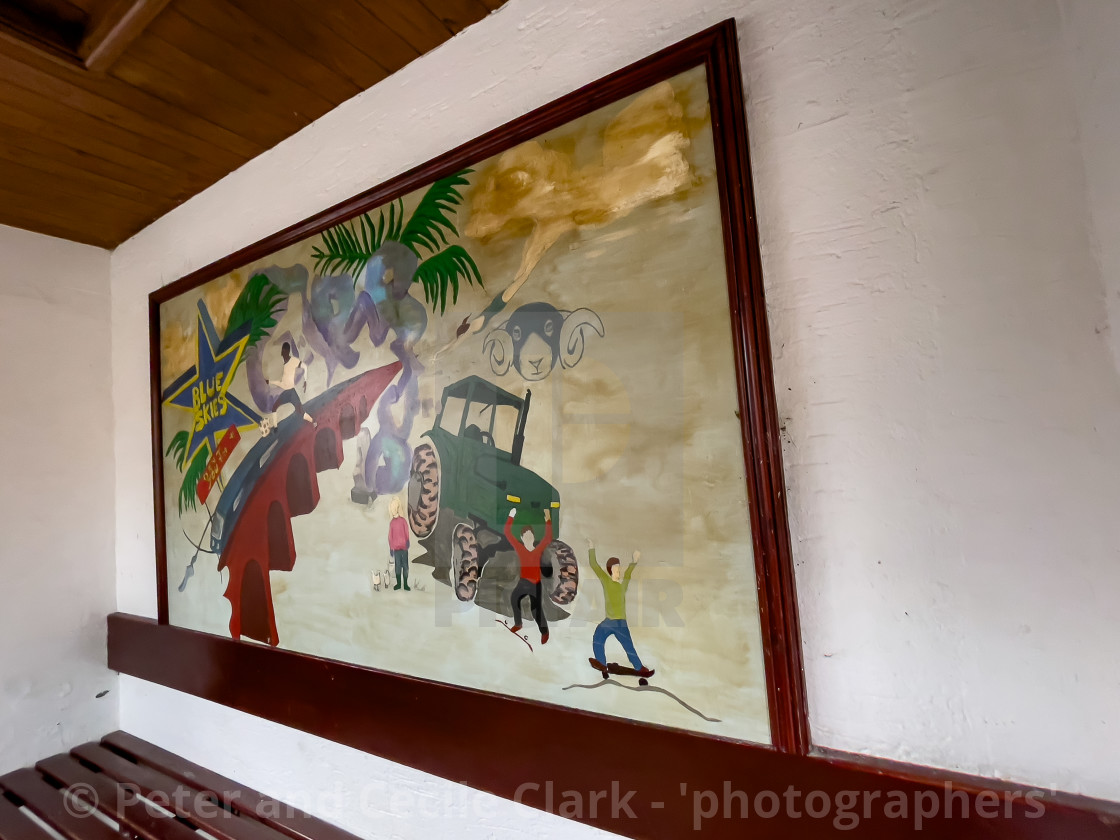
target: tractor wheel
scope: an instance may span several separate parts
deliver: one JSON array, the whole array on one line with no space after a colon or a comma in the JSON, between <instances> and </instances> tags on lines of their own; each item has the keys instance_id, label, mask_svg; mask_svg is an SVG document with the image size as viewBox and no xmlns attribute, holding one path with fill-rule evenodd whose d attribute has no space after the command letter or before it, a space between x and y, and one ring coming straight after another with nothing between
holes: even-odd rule
<instances>
[{"instance_id":1,"label":"tractor wheel","mask_svg":"<svg viewBox=\"0 0 1120 840\"><path fill-rule=\"evenodd\" d=\"M577 593L579 576L577 558L569 545L561 541L553 541L546 551L553 566L555 578L555 585L548 597L556 604L563 606L570 604L575 598Z\"/></svg>"},{"instance_id":2,"label":"tractor wheel","mask_svg":"<svg viewBox=\"0 0 1120 840\"><path fill-rule=\"evenodd\" d=\"M455 527L452 538L452 571L456 584L455 592L460 601L473 601L476 595L480 574L478 545L474 529L469 524L461 523Z\"/></svg>"},{"instance_id":3,"label":"tractor wheel","mask_svg":"<svg viewBox=\"0 0 1120 840\"><path fill-rule=\"evenodd\" d=\"M428 537L434 529L438 518L440 493L440 470L436 453L431 444L423 443L416 447L413 456L408 489L408 518L411 529L418 538Z\"/></svg>"}]
</instances>

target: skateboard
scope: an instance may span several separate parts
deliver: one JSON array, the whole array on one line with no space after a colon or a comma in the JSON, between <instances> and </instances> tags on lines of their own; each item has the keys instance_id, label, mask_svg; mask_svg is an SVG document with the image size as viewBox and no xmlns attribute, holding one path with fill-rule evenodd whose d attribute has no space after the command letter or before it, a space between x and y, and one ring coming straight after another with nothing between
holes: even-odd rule
<instances>
[{"instance_id":1,"label":"skateboard","mask_svg":"<svg viewBox=\"0 0 1120 840\"><path fill-rule=\"evenodd\" d=\"M522 635L519 631L514 631L512 627L505 621L501 619L495 619L495 621L504 627L529 647L530 651L534 650L526 635Z\"/></svg>"},{"instance_id":2,"label":"skateboard","mask_svg":"<svg viewBox=\"0 0 1120 840\"><path fill-rule=\"evenodd\" d=\"M639 677L639 685L644 686L648 685L648 678L642 675L635 669L615 663L608 663L604 665L593 658L589 658L589 662L591 666L601 673L604 679L607 679L609 675L622 676L635 676ZM650 670L648 676L652 676L656 671Z\"/></svg>"}]
</instances>

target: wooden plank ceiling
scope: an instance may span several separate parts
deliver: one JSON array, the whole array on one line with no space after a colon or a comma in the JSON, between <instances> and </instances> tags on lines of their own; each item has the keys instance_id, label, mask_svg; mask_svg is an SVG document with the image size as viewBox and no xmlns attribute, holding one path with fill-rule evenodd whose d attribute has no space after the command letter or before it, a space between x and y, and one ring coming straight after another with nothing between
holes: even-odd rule
<instances>
[{"instance_id":1,"label":"wooden plank ceiling","mask_svg":"<svg viewBox=\"0 0 1120 840\"><path fill-rule=\"evenodd\" d=\"M104 247L114 247L157 218L354 95L371 86L500 6L505 0L0 0L0 223Z\"/></svg>"}]
</instances>

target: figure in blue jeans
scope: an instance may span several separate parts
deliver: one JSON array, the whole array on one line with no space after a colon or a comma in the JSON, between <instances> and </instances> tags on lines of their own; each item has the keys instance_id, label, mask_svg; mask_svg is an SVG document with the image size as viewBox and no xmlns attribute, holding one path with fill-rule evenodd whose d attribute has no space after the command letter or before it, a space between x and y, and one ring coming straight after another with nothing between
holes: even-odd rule
<instances>
[{"instance_id":1,"label":"figure in blue jeans","mask_svg":"<svg viewBox=\"0 0 1120 840\"><path fill-rule=\"evenodd\" d=\"M593 657L589 660L592 666L607 677L609 667L606 663L605 644L609 637L614 636L621 644L637 676L650 678L655 672L643 666L634 646L626 618L626 593L633 573L640 558L638 550L633 553L633 561L627 568L624 574L620 574L620 560L612 556L607 562L605 571L597 562L594 545L589 538L588 543L590 565L603 587L606 617L596 628L593 637Z\"/></svg>"}]
</instances>

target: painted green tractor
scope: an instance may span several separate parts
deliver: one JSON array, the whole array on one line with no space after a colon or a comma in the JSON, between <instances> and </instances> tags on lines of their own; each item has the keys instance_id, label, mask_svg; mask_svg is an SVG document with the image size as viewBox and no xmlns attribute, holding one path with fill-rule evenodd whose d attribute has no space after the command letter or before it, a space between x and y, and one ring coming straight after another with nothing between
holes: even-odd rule
<instances>
[{"instance_id":1,"label":"painted green tractor","mask_svg":"<svg viewBox=\"0 0 1120 840\"><path fill-rule=\"evenodd\" d=\"M543 537L546 509L552 514L553 540L541 560L550 599L557 605L569 605L576 595L578 584L578 564L570 546L560 541L561 515L559 494L549 483L521 464L531 392L520 398L479 377L469 376L445 388L435 424L414 451L408 494L408 517L412 532L421 540L432 536L441 518L454 522L450 539L451 565L449 579L460 601L474 601L484 569L497 552L513 550L503 532L510 509L517 510L512 532L518 536L527 524L533 528L538 541ZM436 546L436 552L446 551L446 546ZM547 581L552 570L552 588Z\"/></svg>"}]
</instances>

